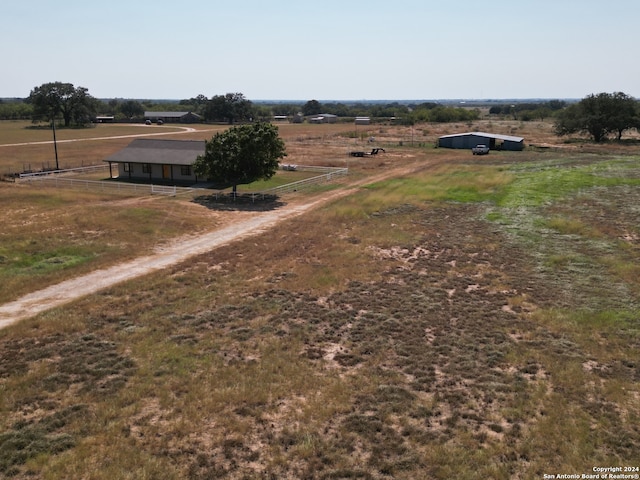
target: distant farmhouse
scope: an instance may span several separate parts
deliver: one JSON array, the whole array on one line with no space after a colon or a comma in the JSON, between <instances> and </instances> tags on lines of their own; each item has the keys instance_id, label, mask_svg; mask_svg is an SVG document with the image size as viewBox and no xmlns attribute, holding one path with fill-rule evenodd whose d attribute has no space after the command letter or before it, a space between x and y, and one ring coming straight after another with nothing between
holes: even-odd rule
<instances>
[{"instance_id":1,"label":"distant farmhouse","mask_svg":"<svg viewBox=\"0 0 640 480\"><path fill-rule=\"evenodd\" d=\"M524 139L521 137L511 136L481 132L471 132L441 136L438 140L438 147L461 149L470 149L480 144L487 145L492 150L500 150L521 151L524 147Z\"/></svg>"},{"instance_id":2,"label":"distant farmhouse","mask_svg":"<svg viewBox=\"0 0 640 480\"><path fill-rule=\"evenodd\" d=\"M202 121L202 117L199 115L192 112L179 112L145 111L144 115L145 119L155 123L159 120L165 123L198 123Z\"/></svg>"},{"instance_id":3,"label":"distant farmhouse","mask_svg":"<svg viewBox=\"0 0 640 480\"><path fill-rule=\"evenodd\" d=\"M197 183L198 179L193 170L193 165L198 156L205 153L205 141L173 140L141 139L135 139L124 149L109 157L104 161L109 163L110 177L114 178L111 165L117 165L117 178L124 180L133 180L175 184Z\"/></svg>"}]
</instances>

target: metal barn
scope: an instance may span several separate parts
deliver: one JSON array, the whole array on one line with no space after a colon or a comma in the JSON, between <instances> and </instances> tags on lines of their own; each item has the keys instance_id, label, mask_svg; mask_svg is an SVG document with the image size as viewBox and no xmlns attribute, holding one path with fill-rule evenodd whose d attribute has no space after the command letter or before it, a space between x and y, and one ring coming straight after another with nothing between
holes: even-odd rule
<instances>
[{"instance_id":1,"label":"metal barn","mask_svg":"<svg viewBox=\"0 0 640 480\"><path fill-rule=\"evenodd\" d=\"M470 132L458 134L448 135L439 137L438 142L438 146L443 148L470 149L480 144L488 145L491 150L498 150L521 151L524 147L524 138L520 137L480 132Z\"/></svg>"},{"instance_id":2,"label":"metal barn","mask_svg":"<svg viewBox=\"0 0 640 480\"><path fill-rule=\"evenodd\" d=\"M165 123L198 123L202 121L202 117L196 113L190 112L166 112L168 111L161 112L149 111L145 111L144 115L146 120L149 120L155 123L159 120L161 120Z\"/></svg>"}]
</instances>

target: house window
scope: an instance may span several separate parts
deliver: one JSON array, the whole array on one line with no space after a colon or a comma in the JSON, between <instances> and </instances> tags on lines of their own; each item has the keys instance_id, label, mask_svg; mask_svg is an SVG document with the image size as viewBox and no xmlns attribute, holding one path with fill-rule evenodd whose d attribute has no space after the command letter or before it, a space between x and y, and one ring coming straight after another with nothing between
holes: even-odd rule
<instances>
[{"instance_id":1,"label":"house window","mask_svg":"<svg viewBox=\"0 0 640 480\"><path fill-rule=\"evenodd\" d=\"M124 168L124 172L130 172L131 170L130 163L125 163L123 164Z\"/></svg>"},{"instance_id":2,"label":"house window","mask_svg":"<svg viewBox=\"0 0 640 480\"><path fill-rule=\"evenodd\" d=\"M191 174L191 166L181 166L181 175L184 176L190 176Z\"/></svg>"},{"instance_id":3,"label":"house window","mask_svg":"<svg viewBox=\"0 0 640 480\"><path fill-rule=\"evenodd\" d=\"M149 164L143 164L142 167L143 174L144 173L150 174L151 172L151 165Z\"/></svg>"}]
</instances>

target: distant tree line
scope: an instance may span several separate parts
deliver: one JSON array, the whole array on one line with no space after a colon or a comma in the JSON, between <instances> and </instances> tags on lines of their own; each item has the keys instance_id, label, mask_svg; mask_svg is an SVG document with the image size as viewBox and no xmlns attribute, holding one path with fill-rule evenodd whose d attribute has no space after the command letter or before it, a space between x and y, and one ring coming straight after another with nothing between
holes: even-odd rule
<instances>
[{"instance_id":1,"label":"distant tree line","mask_svg":"<svg viewBox=\"0 0 640 480\"><path fill-rule=\"evenodd\" d=\"M489 110L489 115L501 115L524 121L543 120L552 116L557 112L563 109L567 106L567 102L563 100L552 100L543 102L524 102L493 105Z\"/></svg>"},{"instance_id":2,"label":"distant tree line","mask_svg":"<svg viewBox=\"0 0 640 480\"><path fill-rule=\"evenodd\" d=\"M32 118L33 112L32 106L24 102L23 99L12 99L4 100L0 99L0 120L27 120Z\"/></svg>"},{"instance_id":3,"label":"distant tree line","mask_svg":"<svg viewBox=\"0 0 640 480\"><path fill-rule=\"evenodd\" d=\"M425 122L469 122L482 118L479 108L459 107L432 102L403 104L399 102L379 103L353 102L355 103L309 101L285 103L279 102L254 104L241 93L229 93L207 97L201 94L195 97L178 101L162 101L123 99L98 100L90 95L87 88L75 86L69 83L51 82L34 88L26 99L10 99L0 100L0 119L31 119L35 122L62 121L66 127L88 124L98 115L112 115L116 121L141 121L145 111L189 111L199 114L205 122L223 122L230 125L258 121L267 121L276 116L311 116L324 113L335 115L347 122L358 116L368 116L374 120L393 120L397 123L409 125ZM633 129L640 130L640 101L622 92L591 94L578 102L569 104L562 100L510 103L491 105L489 115L499 115L523 121L553 119L555 132L559 137L574 134L587 134L594 142L601 142L610 138L621 139L625 132Z\"/></svg>"}]
</instances>

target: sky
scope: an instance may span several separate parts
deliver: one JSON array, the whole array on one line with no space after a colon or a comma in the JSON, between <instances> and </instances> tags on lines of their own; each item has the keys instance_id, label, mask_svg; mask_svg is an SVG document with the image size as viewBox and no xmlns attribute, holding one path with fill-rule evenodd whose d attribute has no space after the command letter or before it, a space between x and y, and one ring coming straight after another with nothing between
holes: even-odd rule
<instances>
[{"instance_id":1,"label":"sky","mask_svg":"<svg viewBox=\"0 0 640 480\"><path fill-rule=\"evenodd\" d=\"M85 87L96 98L179 99L239 92L251 100L365 100L582 98L592 93L621 92L640 98L640 62L636 61L640 39L640 2L636 0L240 0L2 0L0 7L0 40L3 68L0 77L0 97L27 97L33 88L49 82L59 81Z\"/></svg>"}]
</instances>

